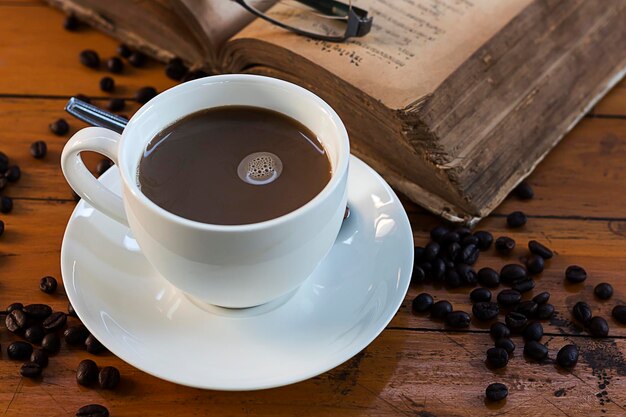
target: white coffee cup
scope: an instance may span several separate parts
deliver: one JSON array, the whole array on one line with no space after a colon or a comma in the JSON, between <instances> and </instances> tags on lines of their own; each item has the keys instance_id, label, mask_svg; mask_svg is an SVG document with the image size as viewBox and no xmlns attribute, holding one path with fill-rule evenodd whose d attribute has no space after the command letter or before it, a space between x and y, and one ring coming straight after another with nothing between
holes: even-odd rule
<instances>
[{"instance_id":1,"label":"white coffee cup","mask_svg":"<svg viewBox=\"0 0 626 417\"><path fill-rule=\"evenodd\" d=\"M219 75L187 82L161 93L146 104L134 115L121 135L105 128L90 127L80 130L66 143L61 160L63 172L71 187L87 202L98 210L130 228L145 257L163 277L181 290L204 302L224 307L241 308L260 305L291 292L304 282L331 249L341 226L347 198L346 187L349 158L349 141L344 125L333 109L321 99L309 91L293 84L273 78L251 75ZM248 105L274 110L299 121L317 135L327 151L332 167L331 179L321 192L306 204L290 213L264 222L242 225L219 225L196 222L173 214L158 206L142 194L137 184L137 168L142 154L150 140L159 132L176 121L199 110L228 105ZM109 157L119 168L122 185L122 199L105 187L88 172L80 156L81 151L94 151Z\"/></svg>"}]
</instances>

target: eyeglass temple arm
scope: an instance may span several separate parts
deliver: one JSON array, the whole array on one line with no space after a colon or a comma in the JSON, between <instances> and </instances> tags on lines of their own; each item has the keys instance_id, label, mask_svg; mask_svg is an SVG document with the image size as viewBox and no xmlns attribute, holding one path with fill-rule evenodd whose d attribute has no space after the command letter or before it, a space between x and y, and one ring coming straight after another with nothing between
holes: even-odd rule
<instances>
[{"instance_id":1,"label":"eyeglass temple arm","mask_svg":"<svg viewBox=\"0 0 626 417\"><path fill-rule=\"evenodd\" d=\"M349 12L352 10L361 19L367 19L368 12L366 10L335 0L295 0L300 3L304 4L328 15L338 15L349 16Z\"/></svg>"}]
</instances>

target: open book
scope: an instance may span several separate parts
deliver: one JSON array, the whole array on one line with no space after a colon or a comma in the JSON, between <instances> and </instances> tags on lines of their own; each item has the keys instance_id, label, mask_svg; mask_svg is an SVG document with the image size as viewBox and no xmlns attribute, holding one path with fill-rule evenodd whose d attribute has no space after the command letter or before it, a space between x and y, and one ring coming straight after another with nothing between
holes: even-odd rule
<instances>
[{"instance_id":1,"label":"open book","mask_svg":"<svg viewBox=\"0 0 626 417\"><path fill-rule=\"evenodd\" d=\"M473 222L489 213L533 168L594 103L625 74L626 59L626 0L353 0L354 4L369 11L374 20L370 34L344 43L330 43L299 36L259 19L231 0L163 0L141 1L115 0L47 0L129 44L165 61L177 55L192 66L205 68L214 73L244 72L268 75L292 81L314 91L335 108L349 129L352 151L381 173L391 185L414 201L451 221ZM280 20L295 18L282 3L259 0L259 6Z\"/></svg>"}]
</instances>

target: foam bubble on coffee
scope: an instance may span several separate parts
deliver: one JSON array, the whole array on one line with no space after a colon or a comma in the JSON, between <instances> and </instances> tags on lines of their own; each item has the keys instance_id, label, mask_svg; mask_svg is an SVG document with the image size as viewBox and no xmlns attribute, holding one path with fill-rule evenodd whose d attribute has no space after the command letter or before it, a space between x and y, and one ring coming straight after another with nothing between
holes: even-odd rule
<instances>
[{"instance_id":1,"label":"foam bubble on coffee","mask_svg":"<svg viewBox=\"0 0 626 417\"><path fill-rule=\"evenodd\" d=\"M243 158L238 167L237 172L240 179L245 182L254 185L266 185L276 180L282 172L283 168L282 162L278 156L270 152L255 152Z\"/></svg>"}]
</instances>

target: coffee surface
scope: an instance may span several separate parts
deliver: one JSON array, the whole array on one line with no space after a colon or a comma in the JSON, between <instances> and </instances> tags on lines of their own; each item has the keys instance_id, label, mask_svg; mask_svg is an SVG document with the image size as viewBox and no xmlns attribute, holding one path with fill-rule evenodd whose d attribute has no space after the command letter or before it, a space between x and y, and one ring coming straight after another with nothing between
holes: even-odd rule
<instances>
[{"instance_id":1,"label":"coffee surface","mask_svg":"<svg viewBox=\"0 0 626 417\"><path fill-rule=\"evenodd\" d=\"M315 197L329 181L331 176L331 165L325 150L315 135L298 121L274 111L248 106L226 106L201 111L190 115L165 128L150 141L139 163L137 179L142 193L163 209L182 217L204 223L226 225L248 224L269 220L286 214L302 206Z\"/></svg>"}]
</instances>

